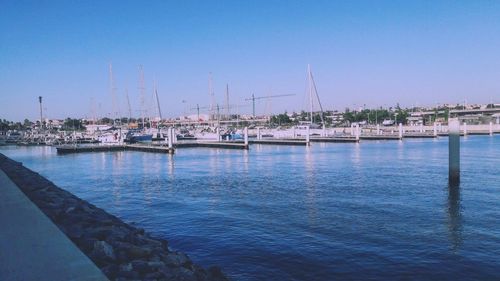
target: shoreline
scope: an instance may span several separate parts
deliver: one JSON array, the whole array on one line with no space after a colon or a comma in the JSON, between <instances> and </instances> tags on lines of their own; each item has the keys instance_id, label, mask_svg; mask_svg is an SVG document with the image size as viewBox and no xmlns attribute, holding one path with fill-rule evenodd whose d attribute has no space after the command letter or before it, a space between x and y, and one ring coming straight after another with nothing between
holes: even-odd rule
<instances>
[{"instance_id":1,"label":"shoreline","mask_svg":"<svg viewBox=\"0 0 500 281\"><path fill-rule=\"evenodd\" d=\"M185 280L222 281L229 280L219 267L213 266L205 269L195 263L184 253L170 250L167 239L154 237L140 228L135 227L129 224L86 201L79 198L67 191L58 187L53 183L44 177L0 153L0 168L33 203L87 256L111 280Z\"/></svg>"}]
</instances>

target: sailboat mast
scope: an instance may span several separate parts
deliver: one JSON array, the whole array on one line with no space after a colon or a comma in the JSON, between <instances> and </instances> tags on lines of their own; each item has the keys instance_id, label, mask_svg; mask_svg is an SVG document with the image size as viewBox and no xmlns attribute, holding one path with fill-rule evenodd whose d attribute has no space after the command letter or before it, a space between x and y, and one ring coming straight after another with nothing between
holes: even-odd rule
<instances>
[{"instance_id":1,"label":"sailboat mast","mask_svg":"<svg viewBox=\"0 0 500 281\"><path fill-rule=\"evenodd\" d=\"M144 89L145 91L144 83L144 79L143 66L141 65L139 65L139 84L141 103L141 110L142 126L143 130L145 126L144 108L145 96Z\"/></svg>"},{"instance_id":2,"label":"sailboat mast","mask_svg":"<svg viewBox=\"0 0 500 281\"><path fill-rule=\"evenodd\" d=\"M128 108L129 117L128 119L128 123L129 125L132 117L132 114L130 102L128 92L128 88L126 88L125 93L126 91L126 96Z\"/></svg>"},{"instance_id":3,"label":"sailboat mast","mask_svg":"<svg viewBox=\"0 0 500 281\"><path fill-rule=\"evenodd\" d=\"M230 113L229 96L229 91L228 84L226 84L226 117L228 121L230 118Z\"/></svg>"},{"instance_id":4,"label":"sailboat mast","mask_svg":"<svg viewBox=\"0 0 500 281\"><path fill-rule=\"evenodd\" d=\"M213 81L212 74L213 73L209 72L209 79L208 83L209 89L209 95L211 99L210 112L211 116L212 117L208 118L214 120L216 118L215 113L215 97L213 87Z\"/></svg>"},{"instance_id":5,"label":"sailboat mast","mask_svg":"<svg viewBox=\"0 0 500 281\"><path fill-rule=\"evenodd\" d=\"M312 87L313 89L317 100L320 108L320 116L322 124L324 125L324 118L323 116L324 114L321 102L319 96L316 86L314 78L312 74L312 72L310 72L310 78L312 83Z\"/></svg>"},{"instance_id":6,"label":"sailboat mast","mask_svg":"<svg viewBox=\"0 0 500 281\"><path fill-rule=\"evenodd\" d=\"M155 91L154 89L155 93L156 99L158 110L159 115L160 119L160 123L162 119L162 115L160 105L157 88L158 88L157 86L157 82L154 86L155 86Z\"/></svg>"},{"instance_id":7,"label":"sailboat mast","mask_svg":"<svg viewBox=\"0 0 500 281\"><path fill-rule=\"evenodd\" d=\"M310 119L311 125L313 122L313 105L312 84L312 78L310 65L308 63L308 80L309 94L310 112Z\"/></svg>"}]
</instances>

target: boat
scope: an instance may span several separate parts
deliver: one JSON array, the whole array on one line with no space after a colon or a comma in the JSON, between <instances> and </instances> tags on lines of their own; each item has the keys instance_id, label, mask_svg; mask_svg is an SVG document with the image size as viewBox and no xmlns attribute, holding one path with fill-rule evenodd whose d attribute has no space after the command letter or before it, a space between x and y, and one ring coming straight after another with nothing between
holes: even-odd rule
<instances>
[{"instance_id":1,"label":"boat","mask_svg":"<svg viewBox=\"0 0 500 281\"><path fill-rule=\"evenodd\" d=\"M390 126L394 125L395 121L390 119L385 119L382 123L383 126Z\"/></svg>"},{"instance_id":2,"label":"boat","mask_svg":"<svg viewBox=\"0 0 500 281\"><path fill-rule=\"evenodd\" d=\"M133 143L138 142L151 142L153 137L153 134L142 132L144 131L136 130L129 130L126 135L125 140L125 142Z\"/></svg>"}]
</instances>

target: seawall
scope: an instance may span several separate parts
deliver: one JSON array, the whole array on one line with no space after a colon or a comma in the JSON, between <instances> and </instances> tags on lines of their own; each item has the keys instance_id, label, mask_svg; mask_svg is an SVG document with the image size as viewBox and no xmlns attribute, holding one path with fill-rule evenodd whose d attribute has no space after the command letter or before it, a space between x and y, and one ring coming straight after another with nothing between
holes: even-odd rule
<instances>
[{"instance_id":1,"label":"seawall","mask_svg":"<svg viewBox=\"0 0 500 281\"><path fill-rule=\"evenodd\" d=\"M77 247L96 264L103 273L111 280L201 280L205 281L228 280L219 267L212 267L205 269L198 265L194 264L186 254L171 250L168 246L168 241L164 239L155 237L147 233L142 229L129 225L118 218L58 187L49 180L25 167L20 163L13 160L0 153L0 168L39 209L56 224L59 229L66 234Z\"/></svg>"}]
</instances>

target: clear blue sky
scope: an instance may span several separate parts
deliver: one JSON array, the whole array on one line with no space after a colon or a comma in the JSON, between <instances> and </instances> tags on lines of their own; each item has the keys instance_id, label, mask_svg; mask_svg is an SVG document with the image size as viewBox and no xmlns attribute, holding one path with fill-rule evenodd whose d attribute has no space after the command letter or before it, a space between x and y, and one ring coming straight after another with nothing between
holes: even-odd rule
<instances>
[{"instance_id":1,"label":"clear blue sky","mask_svg":"<svg viewBox=\"0 0 500 281\"><path fill-rule=\"evenodd\" d=\"M296 94L292 97L257 103L258 113L306 109L306 64L311 64L320 96L326 108L343 109L347 107L395 105L398 101L403 106L461 102L465 99L470 103L500 102L500 1L235 1L35 1L1 0L0 5L0 117L12 120L36 119L38 115L37 95L43 96L48 118L80 117L91 116L91 99L102 117L113 111L108 82L108 63L112 61L122 115L127 116L124 91L128 88L134 115L139 116L138 65L144 65L147 96L151 95L153 78L158 80L162 110L166 117L177 116L197 104L209 106L208 73L212 71L216 101L223 104L225 84L229 83L231 104L245 104L244 98L251 95ZM242 113L251 113L251 106L239 108Z\"/></svg>"}]
</instances>

